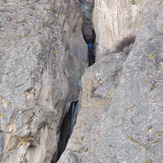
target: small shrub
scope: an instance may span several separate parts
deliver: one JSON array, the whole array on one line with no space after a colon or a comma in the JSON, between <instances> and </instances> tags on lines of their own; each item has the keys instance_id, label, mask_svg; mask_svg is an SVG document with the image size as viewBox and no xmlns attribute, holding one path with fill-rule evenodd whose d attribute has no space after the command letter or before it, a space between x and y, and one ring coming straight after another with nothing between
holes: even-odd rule
<instances>
[{"instance_id":1,"label":"small shrub","mask_svg":"<svg viewBox=\"0 0 163 163\"><path fill-rule=\"evenodd\" d=\"M137 38L133 35L129 35L129 36L124 38L124 39L119 42L115 48L116 51L122 51L125 47L130 45L131 44L135 42L135 38Z\"/></svg>"}]
</instances>

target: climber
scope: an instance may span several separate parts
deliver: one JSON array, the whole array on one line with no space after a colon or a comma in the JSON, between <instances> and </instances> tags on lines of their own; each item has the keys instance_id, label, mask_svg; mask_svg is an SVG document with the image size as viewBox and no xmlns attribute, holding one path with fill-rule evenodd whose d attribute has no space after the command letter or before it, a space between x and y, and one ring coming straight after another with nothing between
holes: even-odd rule
<instances>
[{"instance_id":1,"label":"climber","mask_svg":"<svg viewBox=\"0 0 163 163\"><path fill-rule=\"evenodd\" d=\"M92 24L90 20L86 20L83 22L82 29L83 37L86 43L87 43L88 51L88 58L89 66L93 65L95 62L95 56L93 51L93 47L95 39L95 33L92 27Z\"/></svg>"},{"instance_id":2,"label":"climber","mask_svg":"<svg viewBox=\"0 0 163 163\"><path fill-rule=\"evenodd\" d=\"M88 48L88 56L89 66L93 65L95 62L95 57L93 53L93 43L91 42L87 44Z\"/></svg>"}]
</instances>

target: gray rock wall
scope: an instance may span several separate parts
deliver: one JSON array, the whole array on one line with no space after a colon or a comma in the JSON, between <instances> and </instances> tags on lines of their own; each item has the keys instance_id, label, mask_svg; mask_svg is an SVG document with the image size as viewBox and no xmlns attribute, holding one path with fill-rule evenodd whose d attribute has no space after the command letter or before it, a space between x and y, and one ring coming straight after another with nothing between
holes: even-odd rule
<instances>
[{"instance_id":1,"label":"gray rock wall","mask_svg":"<svg viewBox=\"0 0 163 163\"><path fill-rule=\"evenodd\" d=\"M86 71L82 78L82 85L79 112L76 125L72 136L64 153L59 161L59 163L116 163L162 163L163 157L162 153L163 147L163 96L163 9L163 4L161 0L151 1L101 1L95 0L94 20L94 24L97 36L96 53L98 60L95 64ZM116 43L118 45L118 39L124 38L133 32L136 36L135 42L118 53L109 53ZM136 20L136 17L133 17L140 8L144 8L139 16L139 21ZM101 42L109 51L101 50ZM132 23L134 18L136 26ZM130 29L125 27L130 24ZM118 22L120 26L114 25ZM102 13L99 14L97 10ZM114 13L109 15L110 12ZM127 19L131 20L126 22ZM125 26L121 26L123 23Z\"/></svg>"},{"instance_id":2,"label":"gray rock wall","mask_svg":"<svg viewBox=\"0 0 163 163\"><path fill-rule=\"evenodd\" d=\"M65 1L61 0L54 0L50 1L46 0L23 1L19 0L5 0L0 2L0 162L7 163L29 162L30 163L49 163L53 155L56 151L59 138L59 129L63 114L68 110L69 101L77 99L79 91L77 84L86 66L87 52L86 46L81 33L81 26L82 20L78 10L78 1L74 0Z\"/></svg>"}]
</instances>

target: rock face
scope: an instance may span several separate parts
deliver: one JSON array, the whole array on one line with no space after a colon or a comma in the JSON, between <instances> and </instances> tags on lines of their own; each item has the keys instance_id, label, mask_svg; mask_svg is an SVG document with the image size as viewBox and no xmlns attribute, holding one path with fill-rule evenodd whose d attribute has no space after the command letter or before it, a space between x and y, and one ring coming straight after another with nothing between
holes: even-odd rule
<instances>
[{"instance_id":1,"label":"rock face","mask_svg":"<svg viewBox=\"0 0 163 163\"><path fill-rule=\"evenodd\" d=\"M97 38L96 43L96 54L98 61L86 71L82 78L79 112L76 125L72 136L64 153L58 162L61 163L76 163L80 162L87 163L145 163L162 163L163 157L162 151L163 149L163 97L163 4L161 0L137 1L121 0L111 1L104 1L95 0L95 7L93 16L93 20ZM125 47L121 52L109 53L115 50L115 47L123 42L117 42L132 34L136 35L136 41L129 46Z\"/></svg>"},{"instance_id":2,"label":"rock face","mask_svg":"<svg viewBox=\"0 0 163 163\"><path fill-rule=\"evenodd\" d=\"M7 163L17 163L21 162L38 163L49 163L53 155L57 150L57 146L59 139L59 129L63 116L69 107L70 101L77 100L79 91L77 84L86 66L87 52L87 48L82 36L81 29L82 19L79 13L77 0L34 0L30 1L12 0L2 0L0 3L0 162Z\"/></svg>"},{"instance_id":3,"label":"rock face","mask_svg":"<svg viewBox=\"0 0 163 163\"><path fill-rule=\"evenodd\" d=\"M145 0L95 0L94 10L93 17L93 22L96 33L96 39L97 43L96 47L97 57L98 60L104 56L101 56L109 53L107 52L111 52L114 51L117 44L123 39L131 35L136 35L139 30L142 26L141 18L142 18L146 9L146 5L147 1Z\"/></svg>"},{"instance_id":4,"label":"rock face","mask_svg":"<svg viewBox=\"0 0 163 163\"><path fill-rule=\"evenodd\" d=\"M30 1L12 0L1 0L0 5L0 162L5 163L50 163L53 157L53 162L56 162L61 128L64 116L68 111L70 102L78 100L80 78L84 72L81 83L81 90L79 104L79 112L77 122L72 136L65 151L58 162L61 163L106 163L162 163L163 157L163 131L162 127L163 123L162 116L163 118L163 4L162 0L62 0L34 0ZM94 28L96 35L96 54L97 62L84 73L87 63L87 47L82 35L82 25L85 23L89 25L89 29Z\"/></svg>"}]
</instances>

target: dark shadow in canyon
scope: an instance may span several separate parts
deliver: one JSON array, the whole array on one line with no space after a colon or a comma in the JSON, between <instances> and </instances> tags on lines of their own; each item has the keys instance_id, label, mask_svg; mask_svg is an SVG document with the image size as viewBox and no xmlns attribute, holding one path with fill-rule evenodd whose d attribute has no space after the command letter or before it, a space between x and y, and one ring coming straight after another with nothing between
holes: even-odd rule
<instances>
[{"instance_id":1,"label":"dark shadow in canyon","mask_svg":"<svg viewBox=\"0 0 163 163\"><path fill-rule=\"evenodd\" d=\"M83 21L82 30L83 37L87 45L88 51L88 66L92 66L95 62L95 45L96 35L94 30L93 27L91 20L87 19Z\"/></svg>"},{"instance_id":2,"label":"dark shadow in canyon","mask_svg":"<svg viewBox=\"0 0 163 163\"><path fill-rule=\"evenodd\" d=\"M78 101L73 101L75 102L71 102L71 104L69 110L65 115L63 119L62 123L60 127L60 138L58 143L58 147L57 154L55 153L52 159L51 163L56 163L60 158L60 157L64 151L67 145L69 139L72 133L74 127L76 123L77 113L78 115Z\"/></svg>"}]
</instances>

